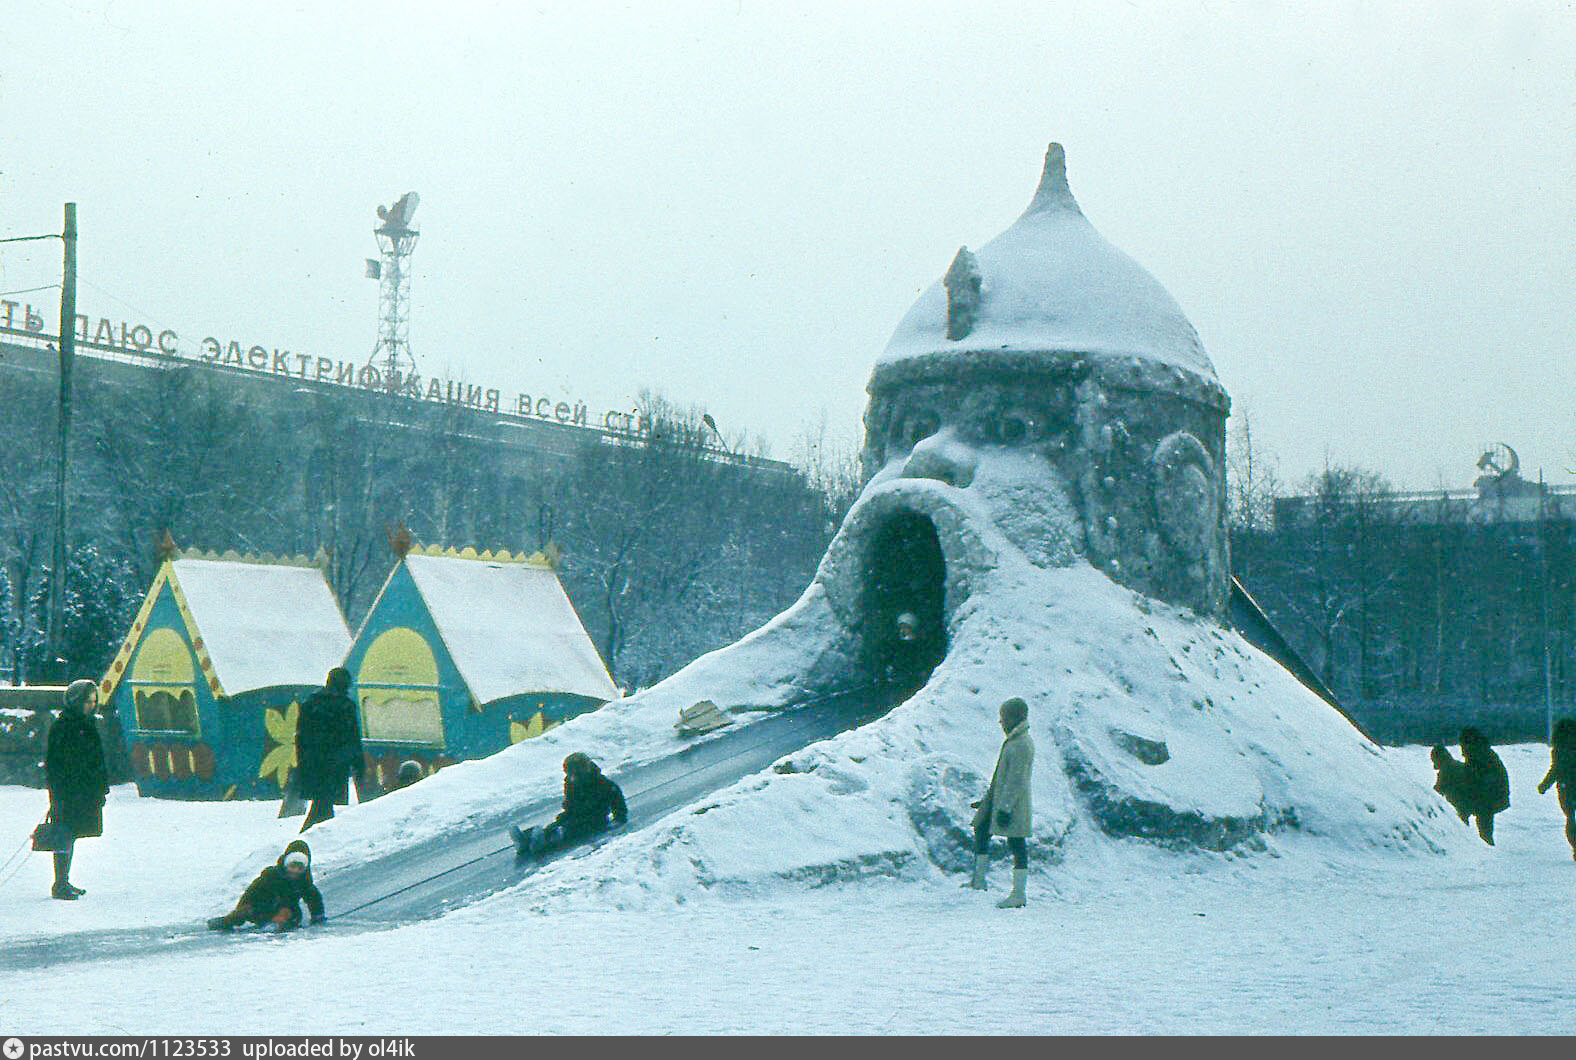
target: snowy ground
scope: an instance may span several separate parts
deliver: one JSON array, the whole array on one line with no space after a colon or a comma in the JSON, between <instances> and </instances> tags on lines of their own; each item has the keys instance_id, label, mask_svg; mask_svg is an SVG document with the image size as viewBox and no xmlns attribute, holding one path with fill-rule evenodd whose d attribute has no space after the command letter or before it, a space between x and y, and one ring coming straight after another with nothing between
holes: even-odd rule
<instances>
[{"instance_id":1,"label":"snowy ground","mask_svg":"<svg viewBox=\"0 0 1576 1060\"><path fill-rule=\"evenodd\" d=\"M114 787L104 809L105 835L77 844L71 878L90 893L75 904L49 899L53 863L47 854L16 854L24 863L4 859L25 842L48 808L47 792L19 786L0 786L0 879L0 910L0 947L10 938L76 931L161 925L213 915L215 884L229 880L237 863L261 845L282 847L300 827L301 819L277 819L278 802L188 802L139 798L133 784Z\"/></svg>"},{"instance_id":2,"label":"snowy ground","mask_svg":"<svg viewBox=\"0 0 1576 1060\"><path fill-rule=\"evenodd\" d=\"M1576 875L1553 796L1533 791L1548 762L1544 747L1505 748L1514 806L1499 818L1499 847L1426 857L1333 849L1312 839L1246 858L1155 853L1122 843L1125 874L1103 890L1076 883L1050 894L1055 877L1036 875L1027 910L997 911L1007 867L998 861L988 897L957 889L958 881L866 879L817 889L781 888L738 898L699 893L681 908L533 910L529 886L439 919L384 932L236 938L233 946L179 957L91 962L72 968L73 991L50 988L55 974L0 973L0 1033L473 1033L728 1032L1035 1033L1180 1032L1570 1033L1576 1026L1570 1003L1576 972ZM0 939L83 928L170 923L209 912L243 854L292 831L262 804L188 804L136 799L122 788L111 798L106 838L82 845L80 881L91 893L78 904L49 902L47 858L37 855L0 894ZM0 788L0 834L22 837L41 813L39 792ZM1426 748L1386 751L1403 771L1428 784Z\"/></svg>"}]
</instances>

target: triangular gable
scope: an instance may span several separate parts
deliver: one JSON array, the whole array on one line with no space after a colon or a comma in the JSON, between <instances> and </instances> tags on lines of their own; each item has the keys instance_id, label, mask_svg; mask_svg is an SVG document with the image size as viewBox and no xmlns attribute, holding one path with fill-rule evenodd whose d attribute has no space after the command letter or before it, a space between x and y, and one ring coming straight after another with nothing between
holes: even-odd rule
<instances>
[{"instance_id":1,"label":"triangular gable","mask_svg":"<svg viewBox=\"0 0 1576 1060\"><path fill-rule=\"evenodd\" d=\"M153 610L163 591L168 588L182 620L188 640L197 658L202 673L214 695L224 695L225 691L216 674L214 665L179 586L171 576L170 560L165 560L161 565L150 588L146 594L130 629L100 683L101 701L107 702L130 667L132 658L141 642Z\"/></svg>"},{"instance_id":2,"label":"triangular gable","mask_svg":"<svg viewBox=\"0 0 1576 1060\"><path fill-rule=\"evenodd\" d=\"M449 654L477 703L485 703L516 694L546 692L580 695L605 701L617 698L618 691L550 563L537 560L449 555L424 555L412 552L403 561Z\"/></svg>"},{"instance_id":3,"label":"triangular gable","mask_svg":"<svg viewBox=\"0 0 1576 1060\"><path fill-rule=\"evenodd\" d=\"M351 644L350 632L322 572L314 566L184 557L169 561L169 581L189 623L198 632L193 645L201 645L212 665L204 664L227 696L272 685L320 685L329 669L342 664Z\"/></svg>"}]
</instances>

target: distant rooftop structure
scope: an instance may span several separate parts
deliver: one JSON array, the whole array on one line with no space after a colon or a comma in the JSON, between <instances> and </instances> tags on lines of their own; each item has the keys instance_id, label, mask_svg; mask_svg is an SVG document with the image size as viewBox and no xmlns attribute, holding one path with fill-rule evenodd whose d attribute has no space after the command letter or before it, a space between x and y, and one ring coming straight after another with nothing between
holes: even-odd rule
<instances>
[{"instance_id":1,"label":"distant rooftop structure","mask_svg":"<svg viewBox=\"0 0 1576 1060\"><path fill-rule=\"evenodd\" d=\"M1576 485L1553 485L1521 477L1519 456L1511 446L1500 443L1486 449L1475 464L1480 472L1471 489L1420 491L1394 491L1372 500L1393 514L1414 523L1467 522L1483 524L1533 524L1545 519L1576 519ZM1277 525L1308 521L1322 500L1313 494L1278 498L1273 506Z\"/></svg>"}]
</instances>

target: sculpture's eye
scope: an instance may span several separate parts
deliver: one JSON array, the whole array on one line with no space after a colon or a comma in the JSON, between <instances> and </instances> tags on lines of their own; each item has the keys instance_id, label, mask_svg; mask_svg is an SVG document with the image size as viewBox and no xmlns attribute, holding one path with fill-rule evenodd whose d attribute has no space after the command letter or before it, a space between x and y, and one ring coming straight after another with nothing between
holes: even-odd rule
<instances>
[{"instance_id":1,"label":"sculpture's eye","mask_svg":"<svg viewBox=\"0 0 1576 1060\"><path fill-rule=\"evenodd\" d=\"M939 417L933 412L923 411L905 416L898 433L898 441L908 447L912 447L936 432L940 427Z\"/></svg>"},{"instance_id":2,"label":"sculpture's eye","mask_svg":"<svg viewBox=\"0 0 1576 1060\"><path fill-rule=\"evenodd\" d=\"M990 434L993 441L999 444L1013 446L1032 442L1037 440L1040 430L1040 424L1034 416L1021 410L1009 410L998 415L993 422Z\"/></svg>"}]
</instances>

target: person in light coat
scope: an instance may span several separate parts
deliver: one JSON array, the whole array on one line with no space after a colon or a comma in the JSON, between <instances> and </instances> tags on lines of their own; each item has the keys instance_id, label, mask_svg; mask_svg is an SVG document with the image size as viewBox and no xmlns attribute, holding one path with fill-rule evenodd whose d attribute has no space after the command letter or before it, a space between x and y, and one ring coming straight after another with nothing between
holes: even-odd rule
<instances>
[{"instance_id":1,"label":"person in light coat","mask_svg":"<svg viewBox=\"0 0 1576 1060\"><path fill-rule=\"evenodd\" d=\"M1014 859L1012 892L997 905L1001 908L1020 908L1026 904L1027 840L1032 828L1031 774L1035 748L1028 731L1028 706L1023 699L1014 697L1001 704L999 719L1005 736L990 784L974 818L974 871L970 887L985 890L990 836L995 835L1006 837Z\"/></svg>"}]
</instances>

